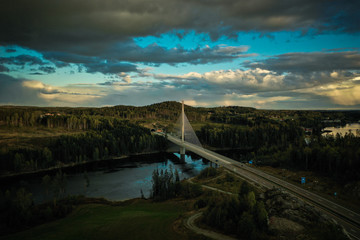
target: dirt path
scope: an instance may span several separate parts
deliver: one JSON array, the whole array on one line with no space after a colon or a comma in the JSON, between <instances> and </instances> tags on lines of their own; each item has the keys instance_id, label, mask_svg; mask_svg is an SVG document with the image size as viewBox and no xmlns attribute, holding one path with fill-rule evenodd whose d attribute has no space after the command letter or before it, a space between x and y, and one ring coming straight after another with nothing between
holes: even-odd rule
<instances>
[{"instance_id":1,"label":"dirt path","mask_svg":"<svg viewBox=\"0 0 360 240\"><path fill-rule=\"evenodd\" d=\"M218 240L234 240L236 239L219 233L204 229L197 227L195 224L196 219L197 219L202 216L203 212L199 212L189 217L185 222L185 226L189 229L195 232L195 233L204 235L207 237Z\"/></svg>"}]
</instances>

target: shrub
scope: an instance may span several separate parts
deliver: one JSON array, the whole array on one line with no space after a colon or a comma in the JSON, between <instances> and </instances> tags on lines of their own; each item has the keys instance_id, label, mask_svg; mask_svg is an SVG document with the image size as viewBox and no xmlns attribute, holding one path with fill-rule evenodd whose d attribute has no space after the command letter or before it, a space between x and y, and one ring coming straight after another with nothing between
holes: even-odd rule
<instances>
[{"instance_id":1,"label":"shrub","mask_svg":"<svg viewBox=\"0 0 360 240\"><path fill-rule=\"evenodd\" d=\"M217 171L216 168L210 167L203 169L197 177L199 179L207 178L216 176L217 175Z\"/></svg>"}]
</instances>

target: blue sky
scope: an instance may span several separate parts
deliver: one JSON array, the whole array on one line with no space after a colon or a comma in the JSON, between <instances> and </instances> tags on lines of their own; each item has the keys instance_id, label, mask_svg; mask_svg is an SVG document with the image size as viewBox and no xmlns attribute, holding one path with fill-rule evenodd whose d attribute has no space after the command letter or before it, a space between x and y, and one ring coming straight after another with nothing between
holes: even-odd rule
<instances>
[{"instance_id":1,"label":"blue sky","mask_svg":"<svg viewBox=\"0 0 360 240\"><path fill-rule=\"evenodd\" d=\"M247 106L265 109L360 109L360 19L357 10L360 6L359 1L295 0L291 1L271 0L207 0L160 0L152 1L134 0L130 1L90 0L72 1L68 0L51 2L43 0L5 0L0 11L0 105L79 106L146 105L163 101L184 99L187 104L195 106L217 106L232 105Z\"/></svg>"}]
</instances>

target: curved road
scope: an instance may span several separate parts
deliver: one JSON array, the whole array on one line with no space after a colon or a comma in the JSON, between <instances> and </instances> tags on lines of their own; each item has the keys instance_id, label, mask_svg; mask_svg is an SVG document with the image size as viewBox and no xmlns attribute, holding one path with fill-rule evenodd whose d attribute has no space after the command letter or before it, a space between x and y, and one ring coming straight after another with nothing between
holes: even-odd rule
<instances>
[{"instance_id":1,"label":"curved road","mask_svg":"<svg viewBox=\"0 0 360 240\"><path fill-rule=\"evenodd\" d=\"M280 179L256 169L247 166L234 160L211 151L187 142L181 142L181 140L170 135L166 135L168 140L193 152L246 178L266 188L279 187L279 186L289 191L305 200L332 217L340 224L341 224L348 233L353 239L360 239L360 214L337 204L314 193L306 190Z\"/></svg>"},{"instance_id":2,"label":"curved road","mask_svg":"<svg viewBox=\"0 0 360 240\"><path fill-rule=\"evenodd\" d=\"M219 233L204 229L200 228L195 225L195 220L202 216L202 214L204 213L200 212L189 217L185 222L185 226L189 229L193 231L198 234L201 234L213 239L220 240L234 240L236 239Z\"/></svg>"}]
</instances>

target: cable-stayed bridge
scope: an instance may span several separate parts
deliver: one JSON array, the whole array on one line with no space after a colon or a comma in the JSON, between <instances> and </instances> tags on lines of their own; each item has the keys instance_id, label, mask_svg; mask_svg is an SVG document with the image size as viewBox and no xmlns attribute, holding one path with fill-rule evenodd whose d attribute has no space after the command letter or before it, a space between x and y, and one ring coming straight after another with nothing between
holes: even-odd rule
<instances>
[{"instance_id":1,"label":"cable-stayed bridge","mask_svg":"<svg viewBox=\"0 0 360 240\"><path fill-rule=\"evenodd\" d=\"M184 101L182 101L182 113L176 125L175 132L173 133L164 135L169 141L179 146L181 155L184 156L186 150L197 154L208 160L217 164L239 175L244 178L261 186L267 188L279 187L284 189L301 198L333 218L344 227L347 232L352 239L360 239L360 214L350 209L349 209L309 191L290 183L242 163L203 148L200 142L190 124L184 112Z\"/></svg>"}]
</instances>

